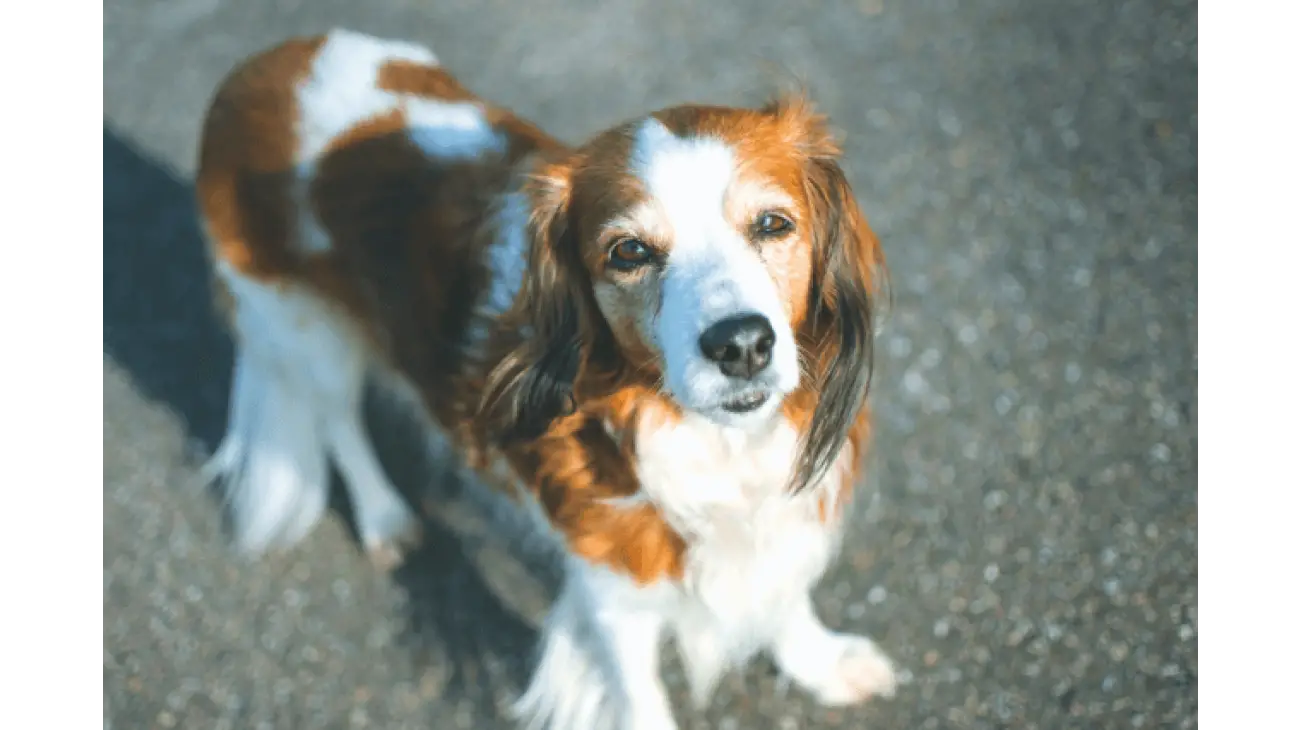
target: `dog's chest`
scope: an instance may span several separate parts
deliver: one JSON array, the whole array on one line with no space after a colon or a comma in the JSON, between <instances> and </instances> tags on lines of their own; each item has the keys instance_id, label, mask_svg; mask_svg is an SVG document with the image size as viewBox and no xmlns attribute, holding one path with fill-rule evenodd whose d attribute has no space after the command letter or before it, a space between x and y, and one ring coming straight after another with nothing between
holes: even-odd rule
<instances>
[{"instance_id":1,"label":"dog's chest","mask_svg":"<svg viewBox=\"0 0 1300 730\"><path fill-rule=\"evenodd\" d=\"M820 498L840 485L826 481L798 495L789 495L787 485L797 452L797 433L784 422L762 436L730 435L709 424L685 420L680 424L657 432L638 442L638 471L643 491L687 541L688 549L682 586L683 611L733 626L736 631L757 630L777 605L803 594L822 574L836 547L838 532L834 520L826 520L818 507Z\"/></svg>"}]
</instances>

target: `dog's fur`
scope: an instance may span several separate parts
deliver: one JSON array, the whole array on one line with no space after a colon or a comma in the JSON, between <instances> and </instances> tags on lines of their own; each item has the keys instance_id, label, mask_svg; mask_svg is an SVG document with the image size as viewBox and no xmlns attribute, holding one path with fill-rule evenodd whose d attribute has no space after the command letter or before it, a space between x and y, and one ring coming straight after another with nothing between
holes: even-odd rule
<instances>
[{"instance_id":1,"label":"dog's fur","mask_svg":"<svg viewBox=\"0 0 1300 730\"><path fill-rule=\"evenodd\" d=\"M676 727L657 670L662 635L674 634L701 703L722 673L766 649L784 672L826 704L852 703L894 691L892 663L868 638L830 632L816 616L808 594L834 555L841 516L867 447L873 309L884 267L882 254L837 163L838 148L822 120L802 98L782 98L758 110L682 105L628 121L573 149L467 91L421 46L336 31L288 41L243 62L220 86L205 122L197 189L219 296L237 344L228 432L207 470L227 491L238 545L251 553L294 544L325 510L329 459L343 475L364 546L386 561L396 560L419 522L382 471L362 424L360 403L367 374L414 397L429 429L445 434L483 481L518 492L562 542L568 556L565 583L544 629L539 666L516 709L528 726L559 729ZM767 321L766 366L749 376L730 376L704 354L701 336L714 323L742 314Z\"/></svg>"}]
</instances>

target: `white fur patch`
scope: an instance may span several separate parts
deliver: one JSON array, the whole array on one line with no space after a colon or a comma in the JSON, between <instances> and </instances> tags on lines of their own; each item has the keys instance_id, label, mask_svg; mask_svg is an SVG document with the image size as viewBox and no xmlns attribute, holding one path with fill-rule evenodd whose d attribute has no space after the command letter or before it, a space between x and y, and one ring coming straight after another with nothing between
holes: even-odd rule
<instances>
[{"instance_id":1,"label":"white fur patch","mask_svg":"<svg viewBox=\"0 0 1300 730\"><path fill-rule=\"evenodd\" d=\"M634 171L657 202L665 207L676 228L675 234L683 238L674 245L686 244L690 248L706 247L709 234L718 235L727 225L721 214L726 192L735 175L736 163L732 150L722 141L710 138L682 138L676 136L657 120L649 119L639 129L633 152Z\"/></svg>"},{"instance_id":2,"label":"white fur patch","mask_svg":"<svg viewBox=\"0 0 1300 730\"><path fill-rule=\"evenodd\" d=\"M496 236L489 248L489 266L492 274L488 292L482 306L484 313L492 317L499 316L511 307L520 289L527 264L527 237L526 228L530 212L526 198L522 192L513 192L506 195L501 201L495 215Z\"/></svg>"},{"instance_id":3,"label":"white fur patch","mask_svg":"<svg viewBox=\"0 0 1300 730\"><path fill-rule=\"evenodd\" d=\"M707 415L715 421L747 428L769 422L784 395L799 385L798 352L783 300L760 256L726 215L728 199L738 188L734 152L722 141L709 138L679 138L653 118L639 128L633 152L633 171L643 182L652 199L645 204L657 207L671 227L672 244L661 279L661 305L654 328L656 341L665 360L665 387L683 406ZM725 318L758 313L768 320L776 335L771 364L751 382L741 382L727 376L701 354L699 336L709 327ZM754 388L772 393L764 407L742 416L722 409L723 402Z\"/></svg>"},{"instance_id":4,"label":"white fur patch","mask_svg":"<svg viewBox=\"0 0 1300 730\"><path fill-rule=\"evenodd\" d=\"M446 102L388 91L377 87L378 73L389 62L402 61L434 67L439 63L431 50L414 43L384 39L344 30L331 31L314 59L309 76L296 89L299 108L298 137L297 203L300 214L298 244L307 253L323 253L331 248L329 237L311 212L306 195L319 158L338 137L359 124L401 108L406 115L409 137L428 156L440 159L469 159L504 150L505 138L487 122L479 105L468 102Z\"/></svg>"},{"instance_id":5,"label":"white fur patch","mask_svg":"<svg viewBox=\"0 0 1300 730\"><path fill-rule=\"evenodd\" d=\"M233 298L236 359L226 436L203 471L208 480L219 480L229 502L237 546L253 554L275 547L287 547L302 539L324 512L328 495L327 459L331 457L344 478L363 543L371 551L382 551L413 535L419 522L389 481L372 448L362 420L361 401L368 362L362 343L348 322L313 295L291 286L273 286L243 276L220 262L215 268Z\"/></svg>"},{"instance_id":6,"label":"white fur patch","mask_svg":"<svg viewBox=\"0 0 1300 730\"><path fill-rule=\"evenodd\" d=\"M494 237L488 248L488 264L491 278L486 293L477 305L474 319L469 326L465 345L471 348L482 347L495 321L511 307L521 287L527 263L527 250L528 242L526 229L529 212L528 204L523 192L511 192L501 198L493 215Z\"/></svg>"},{"instance_id":7,"label":"white fur patch","mask_svg":"<svg viewBox=\"0 0 1300 730\"><path fill-rule=\"evenodd\" d=\"M506 138L489 124L478 105L466 102L447 103L421 99L408 99L406 109L410 137L428 157L440 159L475 159L489 152L502 153L506 147Z\"/></svg>"},{"instance_id":8,"label":"white fur patch","mask_svg":"<svg viewBox=\"0 0 1300 730\"><path fill-rule=\"evenodd\" d=\"M432 66L437 66L437 59L430 50L411 43L381 39L345 30L334 30L327 37L313 61L310 75L298 87L299 121L299 161L306 164L315 161L334 140L360 123L392 111L402 103L402 96L378 88L376 84L380 69L391 61L405 61Z\"/></svg>"}]
</instances>

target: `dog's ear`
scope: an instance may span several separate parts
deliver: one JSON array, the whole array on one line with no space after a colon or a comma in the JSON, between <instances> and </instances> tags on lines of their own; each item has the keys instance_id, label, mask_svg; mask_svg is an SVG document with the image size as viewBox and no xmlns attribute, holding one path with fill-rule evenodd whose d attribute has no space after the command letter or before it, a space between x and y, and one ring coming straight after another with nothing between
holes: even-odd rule
<instances>
[{"instance_id":1,"label":"dog's ear","mask_svg":"<svg viewBox=\"0 0 1300 730\"><path fill-rule=\"evenodd\" d=\"M504 440L529 439L541 435L555 418L571 412L574 406L574 387L587 355L591 302L569 216L573 170L571 162L540 162L523 189L529 205L527 265L518 297L505 316L522 340L509 351L487 378L480 413L487 417L490 430Z\"/></svg>"},{"instance_id":2,"label":"dog's ear","mask_svg":"<svg viewBox=\"0 0 1300 730\"><path fill-rule=\"evenodd\" d=\"M773 102L764 109L788 126L805 159L804 191L813 213L813 269L804 334L808 370L816 377L817 403L805 434L792 488L799 491L818 481L832 468L865 406L873 369L873 319L878 299L886 290L884 254L859 205L839 163L840 149L821 116L814 111L804 96L791 96Z\"/></svg>"}]
</instances>

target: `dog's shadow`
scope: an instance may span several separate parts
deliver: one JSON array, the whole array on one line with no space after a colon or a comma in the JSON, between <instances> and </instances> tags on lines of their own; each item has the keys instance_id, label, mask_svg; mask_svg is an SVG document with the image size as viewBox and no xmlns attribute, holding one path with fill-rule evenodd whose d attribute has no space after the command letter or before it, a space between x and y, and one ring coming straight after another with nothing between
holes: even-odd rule
<instances>
[{"instance_id":1,"label":"dog's shadow","mask_svg":"<svg viewBox=\"0 0 1300 730\"><path fill-rule=\"evenodd\" d=\"M231 374L232 343L212 311L209 272L195 210L192 187L104 125L104 351L124 369L147 396L171 408L186 422L196 461L211 453L224 431ZM523 688L536 636L535 624L546 597L534 597L527 606L508 605L489 582L512 566L528 566L528 580L538 580L541 593L553 595L557 577L550 558L531 544L501 533L501 519L481 497L469 498L455 481L453 468L421 457L421 443L406 419L370 399L366 414L374 429L377 449L393 477L426 518L423 542L392 575L410 596L410 625L416 653L441 652L427 658L451 669L440 695L451 701L473 703L479 717L502 717L504 699ZM330 503L352 526L347 501L336 496ZM504 593L517 593L518 575Z\"/></svg>"}]
</instances>

